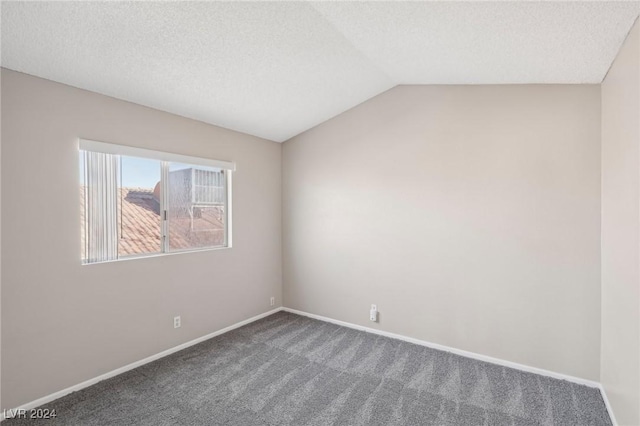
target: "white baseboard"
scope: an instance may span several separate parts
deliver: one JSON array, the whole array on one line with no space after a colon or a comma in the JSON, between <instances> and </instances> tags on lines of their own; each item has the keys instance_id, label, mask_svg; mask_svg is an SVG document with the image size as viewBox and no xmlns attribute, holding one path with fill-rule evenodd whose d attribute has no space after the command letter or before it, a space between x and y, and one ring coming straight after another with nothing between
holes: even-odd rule
<instances>
[{"instance_id":1,"label":"white baseboard","mask_svg":"<svg viewBox=\"0 0 640 426\"><path fill-rule=\"evenodd\" d=\"M29 410L50 402L76 391L81 390L102 381L113 377L156 360L164 357L230 331L278 312L284 309L280 307L234 324L214 332L166 350L138 361L116 369L78 384L53 393L22 405L13 410L3 410L0 414L0 421L5 420L6 413L11 412L17 412L14 410Z\"/></svg>"},{"instance_id":2,"label":"white baseboard","mask_svg":"<svg viewBox=\"0 0 640 426\"><path fill-rule=\"evenodd\" d=\"M526 365L500 359L409 337L338 320L285 307L280 307L237 323L222 329L122 367L83 382L22 405L15 410L28 410L42 405L62 397L70 393L83 389L99 382L123 373L197 344L273 314L282 311L293 313L326 322L391 338L456 354L462 356L515 369L571 382L599 389L601 393L613 425L617 426L617 422L603 386L597 382ZM5 420L5 410L0 415L0 421Z\"/></svg>"},{"instance_id":3,"label":"white baseboard","mask_svg":"<svg viewBox=\"0 0 640 426\"><path fill-rule=\"evenodd\" d=\"M611 420L613 426L618 426L617 420L616 420L613 409L608 398L605 390L603 385L599 383L599 388L606 407L608 413Z\"/></svg>"},{"instance_id":4,"label":"white baseboard","mask_svg":"<svg viewBox=\"0 0 640 426\"><path fill-rule=\"evenodd\" d=\"M347 327L411 343L431 348L456 354L462 356L523 371L563 380L595 388L600 388L600 383L593 381L563 374L535 367L525 365L472 352L405 336L338 320L285 307L283 310L292 313Z\"/></svg>"},{"instance_id":5,"label":"white baseboard","mask_svg":"<svg viewBox=\"0 0 640 426\"><path fill-rule=\"evenodd\" d=\"M502 366L557 379L563 380L590 387L599 389L605 403L606 408L611 419L613 426L617 426L617 422L603 386L598 382L530 366L488 356L451 347L376 329L334 319L290 308L283 307L282 310L288 312L327 322L346 327L371 333L427 347L456 354L462 356Z\"/></svg>"}]
</instances>

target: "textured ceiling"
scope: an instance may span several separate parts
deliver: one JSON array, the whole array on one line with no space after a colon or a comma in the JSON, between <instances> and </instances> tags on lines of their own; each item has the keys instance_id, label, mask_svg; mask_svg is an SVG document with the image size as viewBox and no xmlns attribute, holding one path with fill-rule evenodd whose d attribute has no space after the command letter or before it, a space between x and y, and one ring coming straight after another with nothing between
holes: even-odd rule
<instances>
[{"instance_id":1,"label":"textured ceiling","mask_svg":"<svg viewBox=\"0 0 640 426\"><path fill-rule=\"evenodd\" d=\"M2 2L1 66L276 141L286 140L396 85L407 84L600 83L640 10L640 2L508 2L145 2Z\"/></svg>"}]
</instances>

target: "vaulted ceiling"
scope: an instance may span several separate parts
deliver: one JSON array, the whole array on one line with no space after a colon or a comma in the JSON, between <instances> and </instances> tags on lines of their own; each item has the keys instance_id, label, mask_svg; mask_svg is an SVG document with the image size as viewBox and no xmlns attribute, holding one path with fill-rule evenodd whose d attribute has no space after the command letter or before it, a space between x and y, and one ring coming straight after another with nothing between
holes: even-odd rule
<instances>
[{"instance_id":1,"label":"vaulted ceiling","mask_svg":"<svg viewBox=\"0 0 640 426\"><path fill-rule=\"evenodd\" d=\"M640 2L512 2L26 2L2 2L1 66L276 141L286 140L398 84L437 84L600 83L605 75L640 10Z\"/></svg>"}]
</instances>

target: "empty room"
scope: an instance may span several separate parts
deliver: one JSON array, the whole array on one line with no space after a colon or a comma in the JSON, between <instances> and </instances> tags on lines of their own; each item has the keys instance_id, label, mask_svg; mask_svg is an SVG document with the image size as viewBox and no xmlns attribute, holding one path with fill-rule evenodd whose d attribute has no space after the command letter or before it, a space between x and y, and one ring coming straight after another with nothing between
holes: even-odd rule
<instances>
[{"instance_id":1,"label":"empty room","mask_svg":"<svg viewBox=\"0 0 640 426\"><path fill-rule=\"evenodd\" d=\"M0 1L0 420L3 425L291 425L639 426L640 416L640 1L358 1L235 1Z\"/></svg>"}]
</instances>

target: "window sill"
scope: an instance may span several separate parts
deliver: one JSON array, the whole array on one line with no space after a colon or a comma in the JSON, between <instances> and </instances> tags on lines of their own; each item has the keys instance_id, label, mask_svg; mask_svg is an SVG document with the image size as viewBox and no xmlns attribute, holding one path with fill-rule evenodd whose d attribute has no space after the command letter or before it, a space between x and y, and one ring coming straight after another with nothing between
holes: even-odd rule
<instances>
[{"instance_id":1,"label":"window sill","mask_svg":"<svg viewBox=\"0 0 640 426\"><path fill-rule=\"evenodd\" d=\"M143 259L154 258L177 255L181 255L189 253L196 253L214 251L224 250L231 249L233 246L221 246L219 247L215 247L196 249L186 249L164 253L155 253L136 255L131 255L117 259L97 262L85 263L81 263L81 266L87 266L104 264Z\"/></svg>"}]
</instances>

